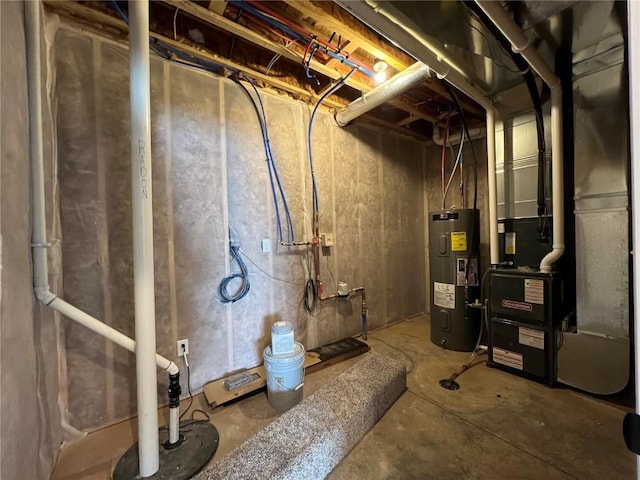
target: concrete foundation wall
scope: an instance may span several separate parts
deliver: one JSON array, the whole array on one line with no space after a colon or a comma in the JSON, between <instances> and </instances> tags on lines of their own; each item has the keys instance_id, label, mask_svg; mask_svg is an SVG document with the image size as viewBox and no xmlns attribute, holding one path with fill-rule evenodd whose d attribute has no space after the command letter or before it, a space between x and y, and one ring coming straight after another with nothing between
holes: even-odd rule
<instances>
[{"instance_id":1,"label":"concrete foundation wall","mask_svg":"<svg viewBox=\"0 0 640 480\"><path fill-rule=\"evenodd\" d=\"M294 322L297 339L309 349L360 332L360 298L323 302L314 316L302 308L303 286L309 275L310 252L307 247L286 248L277 244L275 217L264 152L256 116L245 94L232 81L152 58L152 135L157 341L157 352L175 359L176 339L189 338L192 391L225 374L262 363L262 349L270 343L270 324L279 318ZM65 299L129 335L134 332L129 150L128 54L124 47L65 27L57 31L53 49L57 79L55 89L63 265ZM328 294L334 292L338 281L366 288L370 330L427 310L424 166L426 148L414 140L360 125L340 129L324 111L317 116L313 132L315 169L318 180L321 231L335 233L336 246L322 251L321 274ZM69 424L81 430L95 429L135 413L134 356L64 319L67 382L61 386L68 410ZM297 241L311 240L311 184L306 142L310 106L267 93L263 96L274 153L293 218ZM229 270L228 227L241 239L252 286L247 297L228 306L217 300L218 283ZM159 372L159 396L164 403L166 378ZM271 239L271 253L262 253L261 239Z\"/></svg>"}]
</instances>

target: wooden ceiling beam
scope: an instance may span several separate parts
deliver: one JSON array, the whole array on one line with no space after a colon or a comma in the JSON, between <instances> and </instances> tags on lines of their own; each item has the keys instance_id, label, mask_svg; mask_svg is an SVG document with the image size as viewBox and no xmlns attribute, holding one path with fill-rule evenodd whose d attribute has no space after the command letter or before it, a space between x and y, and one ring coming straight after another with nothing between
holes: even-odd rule
<instances>
[{"instance_id":1,"label":"wooden ceiling beam","mask_svg":"<svg viewBox=\"0 0 640 480\"><path fill-rule=\"evenodd\" d=\"M341 34L343 38L358 42L364 49L377 58L385 61L390 66L399 71L403 70L416 61L402 52L398 51L392 53L390 47L383 45L374 33L368 31L358 31L357 27L360 24L350 14L343 12L341 8L331 2L326 2L328 8L339 8L343 15L337 16L327 11L322 7L310 1L292 0L284 0L285 3L302 14L304 16L312 18L318 21L324 26Z\"/></svg>"},{"instance_id":2,"label":"wooden ceiling beam","mask_svg":"<svg viewBox=\"0 0 640 480\"><path fill-rule=\"evenodd\" d=\"M174 48L201 60L207 61L235 71L243 72L252 78L265 84L298 97L304 98L310 101L315 99L315 93L290 84L282 80L267 75L213 53L210 53L164 36L154 32L150 32L150 36ZM60 14L83 20L91 25L104 25L118 29L124 32L128 32L128 26L121 19L113 17L107 14L75 2L63 2L52 0L44 0L47 7ZM334 108L343 108L347 102L338 102L331 98L327 98L322 104Z\"/></svg>"},{"instance_id":3,"label":"wooden ceiling beam","mask_svg":"<svg viewBox=\"0 0 640 480\"><path fill-rule=\"evenodd\" d=\"M223 15L228 3L227 0L211 0L208 5L208 9L220 15Z\"/></svg>"},{"instance_id":4,"label":"wooden ceiling beam","mask_svg":"<svg viewBox=\"0 0 640 480\"><path fill-rule=\"evenodd\" d=\"M395 123L396 126L403 127L408 125L413 122L417 120L411 113L409 116L404 119L399 121Z\"/></svg>"},{"instance_id":5,"label":"wooden ceiling beam","mask_svg":"<svg viewBox=\"0 0 640 480\"><path fill-rule=\"evenodd\" d=\"M421 119L425 120L431 123L434 123L438 121L438 118L425 112L417 107L411 105L405 101L401 98L396 98L386 103L392 106L399 109L403 110L416 118L414 120Z\"/></svg>"},{"instance_id":6,"label":"wooden ceiling beam","mask_svg":"<svg viewBox=\"0 0 640 480\"><path fill-rule=\"evenodd\" d=\"M235 35L253 44L297 63L302 64L303 57L298 53L272 41L261 34L249 29L218 14L202 7L190 1L180 0L162 0L167 4L179 9L205 22ZM312 60L309 65L310 69L333 80L341 78L344 74L339 71L316 60ZM346 84L351 87L363 92L367 92L373 88L373 86L352 77L347 80Z\"/></svg>"},{"instance_id":7,"label":"wooden ceiling beam","mask_svg":"<svg viewBox=\"0 0 640 480\"><path fill-rule=\"evenodd\" d=\"M280 79L267 75L218 55L173 39L154 32L150 32L151 37L198 59L220 65L231 70L242 72L254 79L277 90L282 91L310 102L317 100L317 93L298 87ZM77 2L64 2L53 0L43 0L48 9L68 18L83 22L95 30L105 26L125 33L129 32L128 25L121 19ZM400 133L408 135L420 141L430 141L428 137L408 129L380 119L372 115L363 115L361 118L368 123ZM399 99L395 99L388 102L391 106L407 111L417 119L421 118L430 122L434 121L433 117ZM348 104L330 97L323 102L323 106L335 109L344 108ZM120 39L123 44L126 39Z\"/></svg>"},{"instance_id":8,"label":"wooden ceiling beam","mask_svg":"<svg viewBox=\"0 0 640 480\"><path fill-rule=\"evenodd\" d=\"M197 18L236 35L245 40L301 64L302 58L299 54L288 49L267 39L260 34L206 9L192 2L183 0L164 0L164 2ZM438 121L432 116L398 98L386 102L391 105L432 123ZM333 80L340 79L344 75L329 65L325 65L313 59L310 64L310 69ZM349 86L363 93L369 92L373 87L352 77L344 83ZM368 42L357 38L350 44L368 48Z\"/></svg>"}]
</instances>

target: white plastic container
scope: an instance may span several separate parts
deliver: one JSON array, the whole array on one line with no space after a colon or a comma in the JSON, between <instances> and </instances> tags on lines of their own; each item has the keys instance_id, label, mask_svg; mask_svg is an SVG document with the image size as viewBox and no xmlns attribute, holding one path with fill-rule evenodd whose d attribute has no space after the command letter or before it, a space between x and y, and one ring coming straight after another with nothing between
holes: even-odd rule
<instances>
[{"instance_id":1,"label":"white plastic container","mask_svg":"<svg viewBox=\"0 0 640 480\"><path fill-rule=\"evenodd\" d=\"M272 324L271 335L271 355L277 356L278 355L289 355L294 353L294 338L293 325L287 321L279 321Z\"/></svg>"}]
</instances>

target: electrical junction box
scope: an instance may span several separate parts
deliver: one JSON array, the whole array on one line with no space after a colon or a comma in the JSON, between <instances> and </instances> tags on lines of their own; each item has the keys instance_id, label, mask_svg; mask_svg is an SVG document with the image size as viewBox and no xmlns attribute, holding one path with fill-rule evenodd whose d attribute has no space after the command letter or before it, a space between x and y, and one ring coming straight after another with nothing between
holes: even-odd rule
<instances>
[{"instance_id":1,"label":"electrical junction box","mask_svg":"<svg viewBox=\"0 0 640 480\"><path fill-rule=\"evenodd\" d=\"M564 298L563 283L557 273L546 274L535 270L522 268L515 270L491 269L489 279L490 296L489 329L489 356L488 365L550 385L556 381L556 358L558 343L561 338L560 325L567 313Z\"/></svg>"},{"instance_id":2,"label":"electrical junction box","mask_svg":"<svg viewBox=\"0 0 640 480\"><path fill-rule=\"evenodd\" d=\"M322 247L331 247L335 245L335 241L334 234L332 233L321 233L320 238Z\"/></svg>"}]
</instances>

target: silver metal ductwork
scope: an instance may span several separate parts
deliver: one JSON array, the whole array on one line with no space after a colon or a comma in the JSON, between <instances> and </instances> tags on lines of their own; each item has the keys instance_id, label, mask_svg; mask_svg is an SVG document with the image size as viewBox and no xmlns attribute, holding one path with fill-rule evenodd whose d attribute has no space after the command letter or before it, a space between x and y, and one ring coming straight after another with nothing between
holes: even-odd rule
<instances>
[{"instance_id":1,"label":"silver metal ductwork","mask_svg":"<svg viewBox=\"0 0 640 480\"><path fill-rule=\"evenodd\" d=\"M368 92L356 100L352 102L346 107L338 111L335 116L338 125L344 126L356 118L383 104L391 99L400 95L404 92L418 85L430 76L430 70L428 66L420 62L416 62L391 78Z\"/></svg>"}]
</instances>

